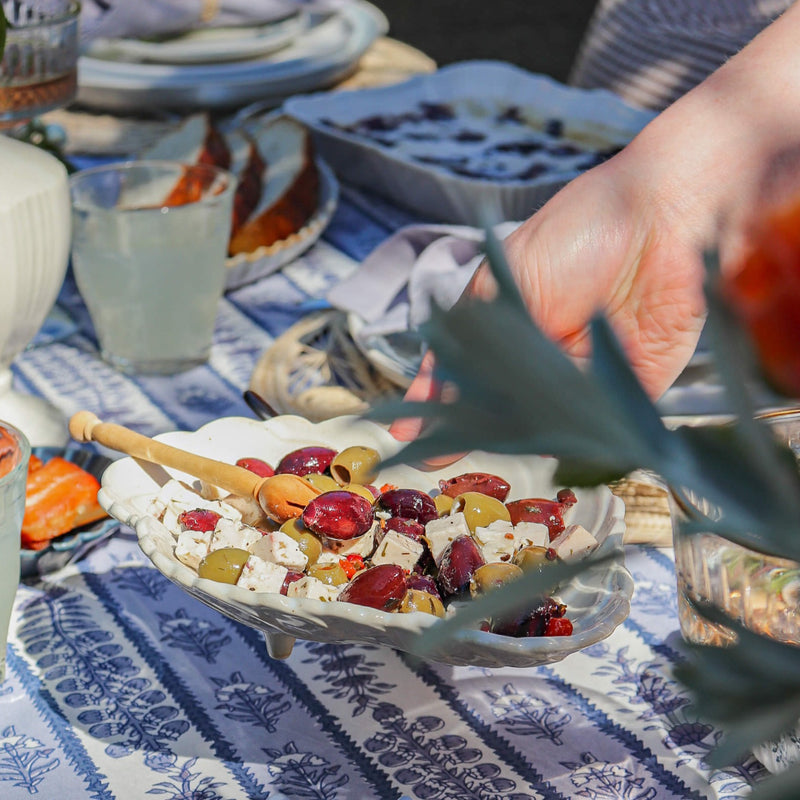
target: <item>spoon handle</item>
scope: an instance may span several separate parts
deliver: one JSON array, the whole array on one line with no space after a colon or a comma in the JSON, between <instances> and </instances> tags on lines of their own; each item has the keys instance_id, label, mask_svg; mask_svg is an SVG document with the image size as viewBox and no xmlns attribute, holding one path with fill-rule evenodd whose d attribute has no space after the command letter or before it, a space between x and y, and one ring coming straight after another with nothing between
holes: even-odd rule
<instances>
[{"instance_id":1,"label":"spoon handle","mask_svg":"<svg viewBox=\"0 0 800 800\"><path fill-rule=\"evenodd\" d=\"M259 489L265 479L244 468L194 454L152 439L120 425L102 422L97 416L88 411L79 411L69 421L69 434L78 442L96 442L109 448L152 463L179 470L234 494L258 498Z\"/></svg>"}]
</instances>

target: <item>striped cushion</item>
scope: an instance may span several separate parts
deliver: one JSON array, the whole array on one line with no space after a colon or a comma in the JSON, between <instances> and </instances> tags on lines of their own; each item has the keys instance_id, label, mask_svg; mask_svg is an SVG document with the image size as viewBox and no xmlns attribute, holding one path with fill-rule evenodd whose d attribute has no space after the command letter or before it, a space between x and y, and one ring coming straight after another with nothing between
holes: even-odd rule
<instances>
[{"instance_id":1,"label":"striped cushion","mask_svg":"<svg viewBox=\"0 0 800 800\"><path fill-rule=\"evenodd\" d=\"M577 55L569 83L580 88L608 88L631 104L657 110L662 109L697 84L743 46L791 4L788 0L599 0Z\"/></svg>"}]
</instances>

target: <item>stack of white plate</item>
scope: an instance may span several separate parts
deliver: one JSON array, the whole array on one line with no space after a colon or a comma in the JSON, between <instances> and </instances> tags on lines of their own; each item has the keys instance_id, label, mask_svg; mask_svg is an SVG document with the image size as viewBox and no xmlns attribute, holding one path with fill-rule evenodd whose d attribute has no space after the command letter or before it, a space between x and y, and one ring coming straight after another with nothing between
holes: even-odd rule
<instances>
[{"instance_id":1,"label":"stack of white plate","mask_svg":"<svg viewBox=\"0 0 800 800\"><path fill-rule=\"evenodd\" d=\"M388 31L387 18L374 6L364 0L349 0L328 14L309 13L301 8L294 14L269 24L253 27L201 30L164 40L104 39L95 41L79 61L79 87L77 101L90 108L127 113L158 110L185 112L200 109L227 109L255 102L278 105L293 94L324 88L342 80L354 71L360 58L376 39Z\"/></svg>"}]
</instances>

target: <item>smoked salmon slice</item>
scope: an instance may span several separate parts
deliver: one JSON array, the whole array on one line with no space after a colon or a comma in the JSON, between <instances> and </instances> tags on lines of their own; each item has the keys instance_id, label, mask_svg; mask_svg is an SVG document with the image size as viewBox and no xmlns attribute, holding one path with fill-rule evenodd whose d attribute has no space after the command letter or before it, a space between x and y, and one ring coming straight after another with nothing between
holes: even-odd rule
<instances>
[{"instance_id":1,"label":"smoked salmon slice","mask_svg":"<svg viewBox=\"0 0 800 800\"><path fill-rule=\"evenodd\" d=\"M96 500L100 485L97 479L77 465L57 455L45 463L33 462L29 470L26 495L26 505L21 534L21 543L23 548L34 550L42 549L48 545L52 538L105 517L106 513Z\"/></svg>"}]
</instances>

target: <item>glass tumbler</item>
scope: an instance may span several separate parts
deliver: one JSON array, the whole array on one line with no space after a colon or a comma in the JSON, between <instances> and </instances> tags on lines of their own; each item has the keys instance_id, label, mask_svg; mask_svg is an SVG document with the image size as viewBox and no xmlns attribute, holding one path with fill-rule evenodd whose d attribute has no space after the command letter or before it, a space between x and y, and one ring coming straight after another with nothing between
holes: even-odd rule
<instances>
[{"instance_id":1,"label":"glass tumbler","mask_svg":"<svg viewBox=\"0 0 800 800\"><path fill-rule=\"evenodd\" d=\"M20 535L25 508L27 472L31 449L26 436L16 428L5 422L0 422L0 683L5 677L7 639L12 608L20 577Z\"/></svg>"}]
</instances>

